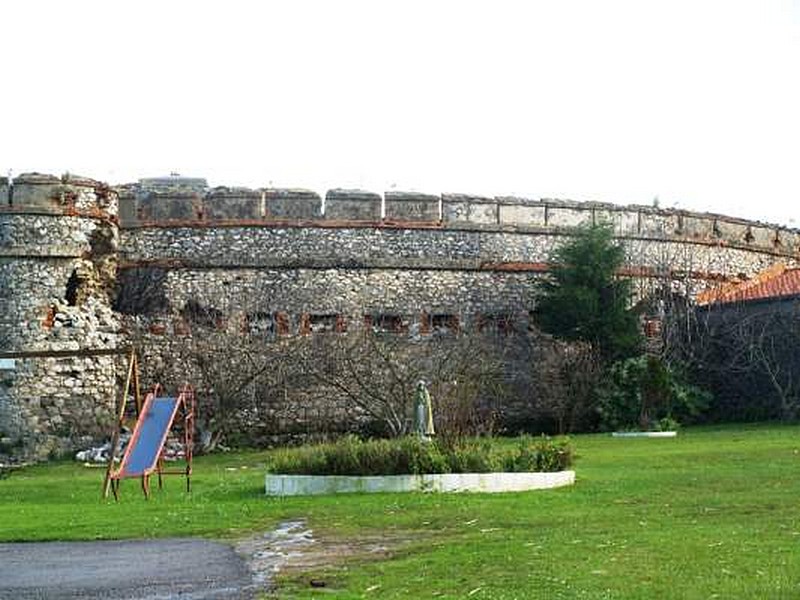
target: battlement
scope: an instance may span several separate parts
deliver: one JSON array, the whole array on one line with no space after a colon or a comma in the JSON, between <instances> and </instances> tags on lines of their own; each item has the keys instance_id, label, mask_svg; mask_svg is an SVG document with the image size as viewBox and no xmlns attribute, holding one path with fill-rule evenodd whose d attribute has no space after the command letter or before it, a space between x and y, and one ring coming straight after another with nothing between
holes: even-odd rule
<instances>
[{"instance_id":1,"label":"battlement","mask_svg":"<svg viewBox=\"0 0 800 600\"><path fill-rule=\"evenodd\" d=\"M780 255L793 256L800 254L800 231L790 228L715 214L635 205L627 206L593 202L579 202L557 199L533 199L505 196L493 197L458 194L433 195L414 192L390 191L383 194L359 189L330 189L323 200L315 191L300 189L265 188L254 189L218 187L201 191L196 188L140 188L133 190L129 187L120 191L120 218L122 228L206 226L231 226L378 227L464 229L542 233L562 233L581 225L605 222L612 225L618 237L677 240L754 249Z\"/></svg>"},{"instance_id":2,"label":"battlement","mask_svg":"<svg viewBox=\"0 0 800 600\"><path fill-rule=\"evenodd\" d=\"M208 187L205 179L178 177L150 178L114 188L92 179L68 174L61 177L39 173L25 173L11 180L0 176L0 212L64 215L119 219L122 228L170 227L259 226L432 228L563 234L576 226L603 222L610 223L618 237L684 241L737 247L792 257L800 256L800 232L795 229L716 214L643 206L506 196L491 197L449 193L438 195L392 190L383 194L359 189L331 189L322 197L313 190L293 188Z\"/></svg>"},{"instance_id":3,"label":"battlement","mask_svg":"<svg viewBox=\"0 0 800 600\"><path fill-rule=\"evenodd\" d=\"M4 177L0 179L0 211L9 212L30 212L38 214L60 214L90 216L101 218L116 218L118 213L117 192L107 185L89 178L68 174L58 177L52 175L32 172L22 174L10 180Z\"/></svg>"}]
</instances>

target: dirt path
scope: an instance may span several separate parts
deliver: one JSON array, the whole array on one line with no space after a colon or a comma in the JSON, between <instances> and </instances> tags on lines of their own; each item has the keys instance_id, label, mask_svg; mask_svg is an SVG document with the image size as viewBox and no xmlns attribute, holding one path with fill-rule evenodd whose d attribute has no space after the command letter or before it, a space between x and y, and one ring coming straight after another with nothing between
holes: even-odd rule
<instances>
[{"instance_id":1,"label":"dirt path","mask_svg":"<svg viewBox=\"0 0 800 600\"><path fill-rule=\"evenodd\" d=\"M318 538L302 519L281 523L275 530L249 537L239 541L235 546L236 550L246 561L253 575L255 584L261 589L270 589L275 576L279 571L288 572L299 572L340 565L348 560L377 560L388 557L392 550L405 545L407 541L384 536L371 537L362 535L356 540Z\"/></svg>"}]
</instances>

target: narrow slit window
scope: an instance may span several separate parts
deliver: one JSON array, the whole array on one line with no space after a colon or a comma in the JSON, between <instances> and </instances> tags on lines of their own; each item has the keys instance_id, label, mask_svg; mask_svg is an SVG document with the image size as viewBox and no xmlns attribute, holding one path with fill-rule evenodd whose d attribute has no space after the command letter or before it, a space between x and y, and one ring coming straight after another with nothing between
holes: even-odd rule
<instances>
[{"instance_id":1,"label":"narrow slit window","mask_svg":"<svg viewBox=\"0 0 800 600\"><path fill-rule=\"evenodd\" d=\"M275 334L276 330L276 326L275 319L272 313L266 312L256 312L247 314L246 318L247 320L247 333L254 335L270 336Z\"/></svg>"},{"instance_id":2,"label":"narrow slit window","mask_svg":"<svg viewBox=\"0 0 800 600\"><path fill-rule=\"evenodd\" d=\"M431 332L435 334L451 334L458 333L460 327L458 315L448 314L433 314L431 317Z\"/></svg>"},{"instance_id":3,"label":"narrow slit window","mask_svg":"<svg viewBox=\"0 0 800 600\"><path fill-rule=\"evenodd\" d=\"M401 315L393 314L378 314L364 320L371 326L373 332L378 333L386 333L397 334L407 332L408 328L408 324Z\"/></svg>"}]
</instances>

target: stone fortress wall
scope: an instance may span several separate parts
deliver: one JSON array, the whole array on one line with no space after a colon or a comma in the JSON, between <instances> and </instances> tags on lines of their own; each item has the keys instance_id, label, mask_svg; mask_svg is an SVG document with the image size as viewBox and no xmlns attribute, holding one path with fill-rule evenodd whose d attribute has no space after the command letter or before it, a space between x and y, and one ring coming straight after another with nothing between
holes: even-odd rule
<instances>
[{"instance_id":1,"label":"stone fortress wall","mask_svg":"<svg viewBox=\"0 0 800 600\"><path fill-rule=\"evenodd\" d=\"M0 351L69 352L81 350L103 350L116 347L120 342L118 318L110 308L115 283L118 251L117 194L105 185L86 179L32 174L18 179L12 187L6 179L0 179ZM0 463L4 456L32 456L39 458L55 455L107 434L114 404L115 362L112 356L72 356L5 359L0 370Z\"/></svg>"},{"instance_id":2,"label":"stone fortress wall","mask_svg":"<svg viewBox=\"0 0 800 600\"><path fill-rule=\"evenodd\" d=\"M245 319L252 314L271 316L286 333L301 333L312 324L333 316L357 328L366 318L387 316L408 326L425 329L432 317L456 317L463 326L500 315L525 322L533 305L535 281L548 269L547 257L573 226L600 221L611 222L619 238L626 241L630 274L641 280L682 279L695 292L721 280L750 276L777 261L793 262L800 252L800 235L794 230L721 216L651 208L561 201L387 192L384 196L360 190L330 190L324 199L312 191L291 189L158 189L133 185L120 193L121 234L120 271L125 282L129 274L158 273L164 297L174 305L171 314L158 315L155 330L169 334L188 327L179 310L190 301Z\"/></svg>"},{"instance_id":3,"label":"stone fortress wall","mask_svg":"<svg viewBox=\"0 0 800 600\"><path fill-rule=\"evenodd\" d=\"M330 190L324 199L312 191L292 189L207 188L203 180L147 180L113 189L87 179L26 175L0 185L0 348L15 350L107 348L138 340L155 375L170 361L169 339L188 339L209 313L216 316L217 327L240 327L260 330L268 337L374 327L425 334L436 328L527 327L536 281L548 269L547 257L575 225L609 221L628 252L627 273L643 282L671 279L694 291L722 280L749 276L778 261L795 264L800 253L800 231L712 214L595 203L391 192L381 195L359 190ZM60 450L82 436L96 436L109 419L115 370L113 357L18 359L12 369L0 370L0 455L22 447L39 455ZM299 406L300 399L272 411L280 423L302 420L305 426L331 418L330 406Z\"/></svg>"}]
</instances>

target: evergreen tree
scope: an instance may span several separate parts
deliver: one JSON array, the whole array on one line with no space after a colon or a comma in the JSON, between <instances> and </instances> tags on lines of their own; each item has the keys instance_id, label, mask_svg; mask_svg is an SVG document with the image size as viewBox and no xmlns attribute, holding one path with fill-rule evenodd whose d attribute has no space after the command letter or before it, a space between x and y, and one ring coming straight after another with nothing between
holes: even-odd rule
<instances>
[{"instance_id":1,"label":"evergreen tree","mask_svg":"<svg viewBox=\"0 0 800 600\"><path fill-rule=\"evenodd\" d=\"M624 260L624 248L614 241L611 227L607 225L595 225L577 229L573 238L556 250L549 259L554 266L548 278L540 284L538 300L534 314L538 326L544 331L564 340L589 342L595 348L604 364L636 355L640 351L641 337L636 316L630 309L632 291L629 280L618 277L617 272Z\"/></svg>"}]
</instances>

